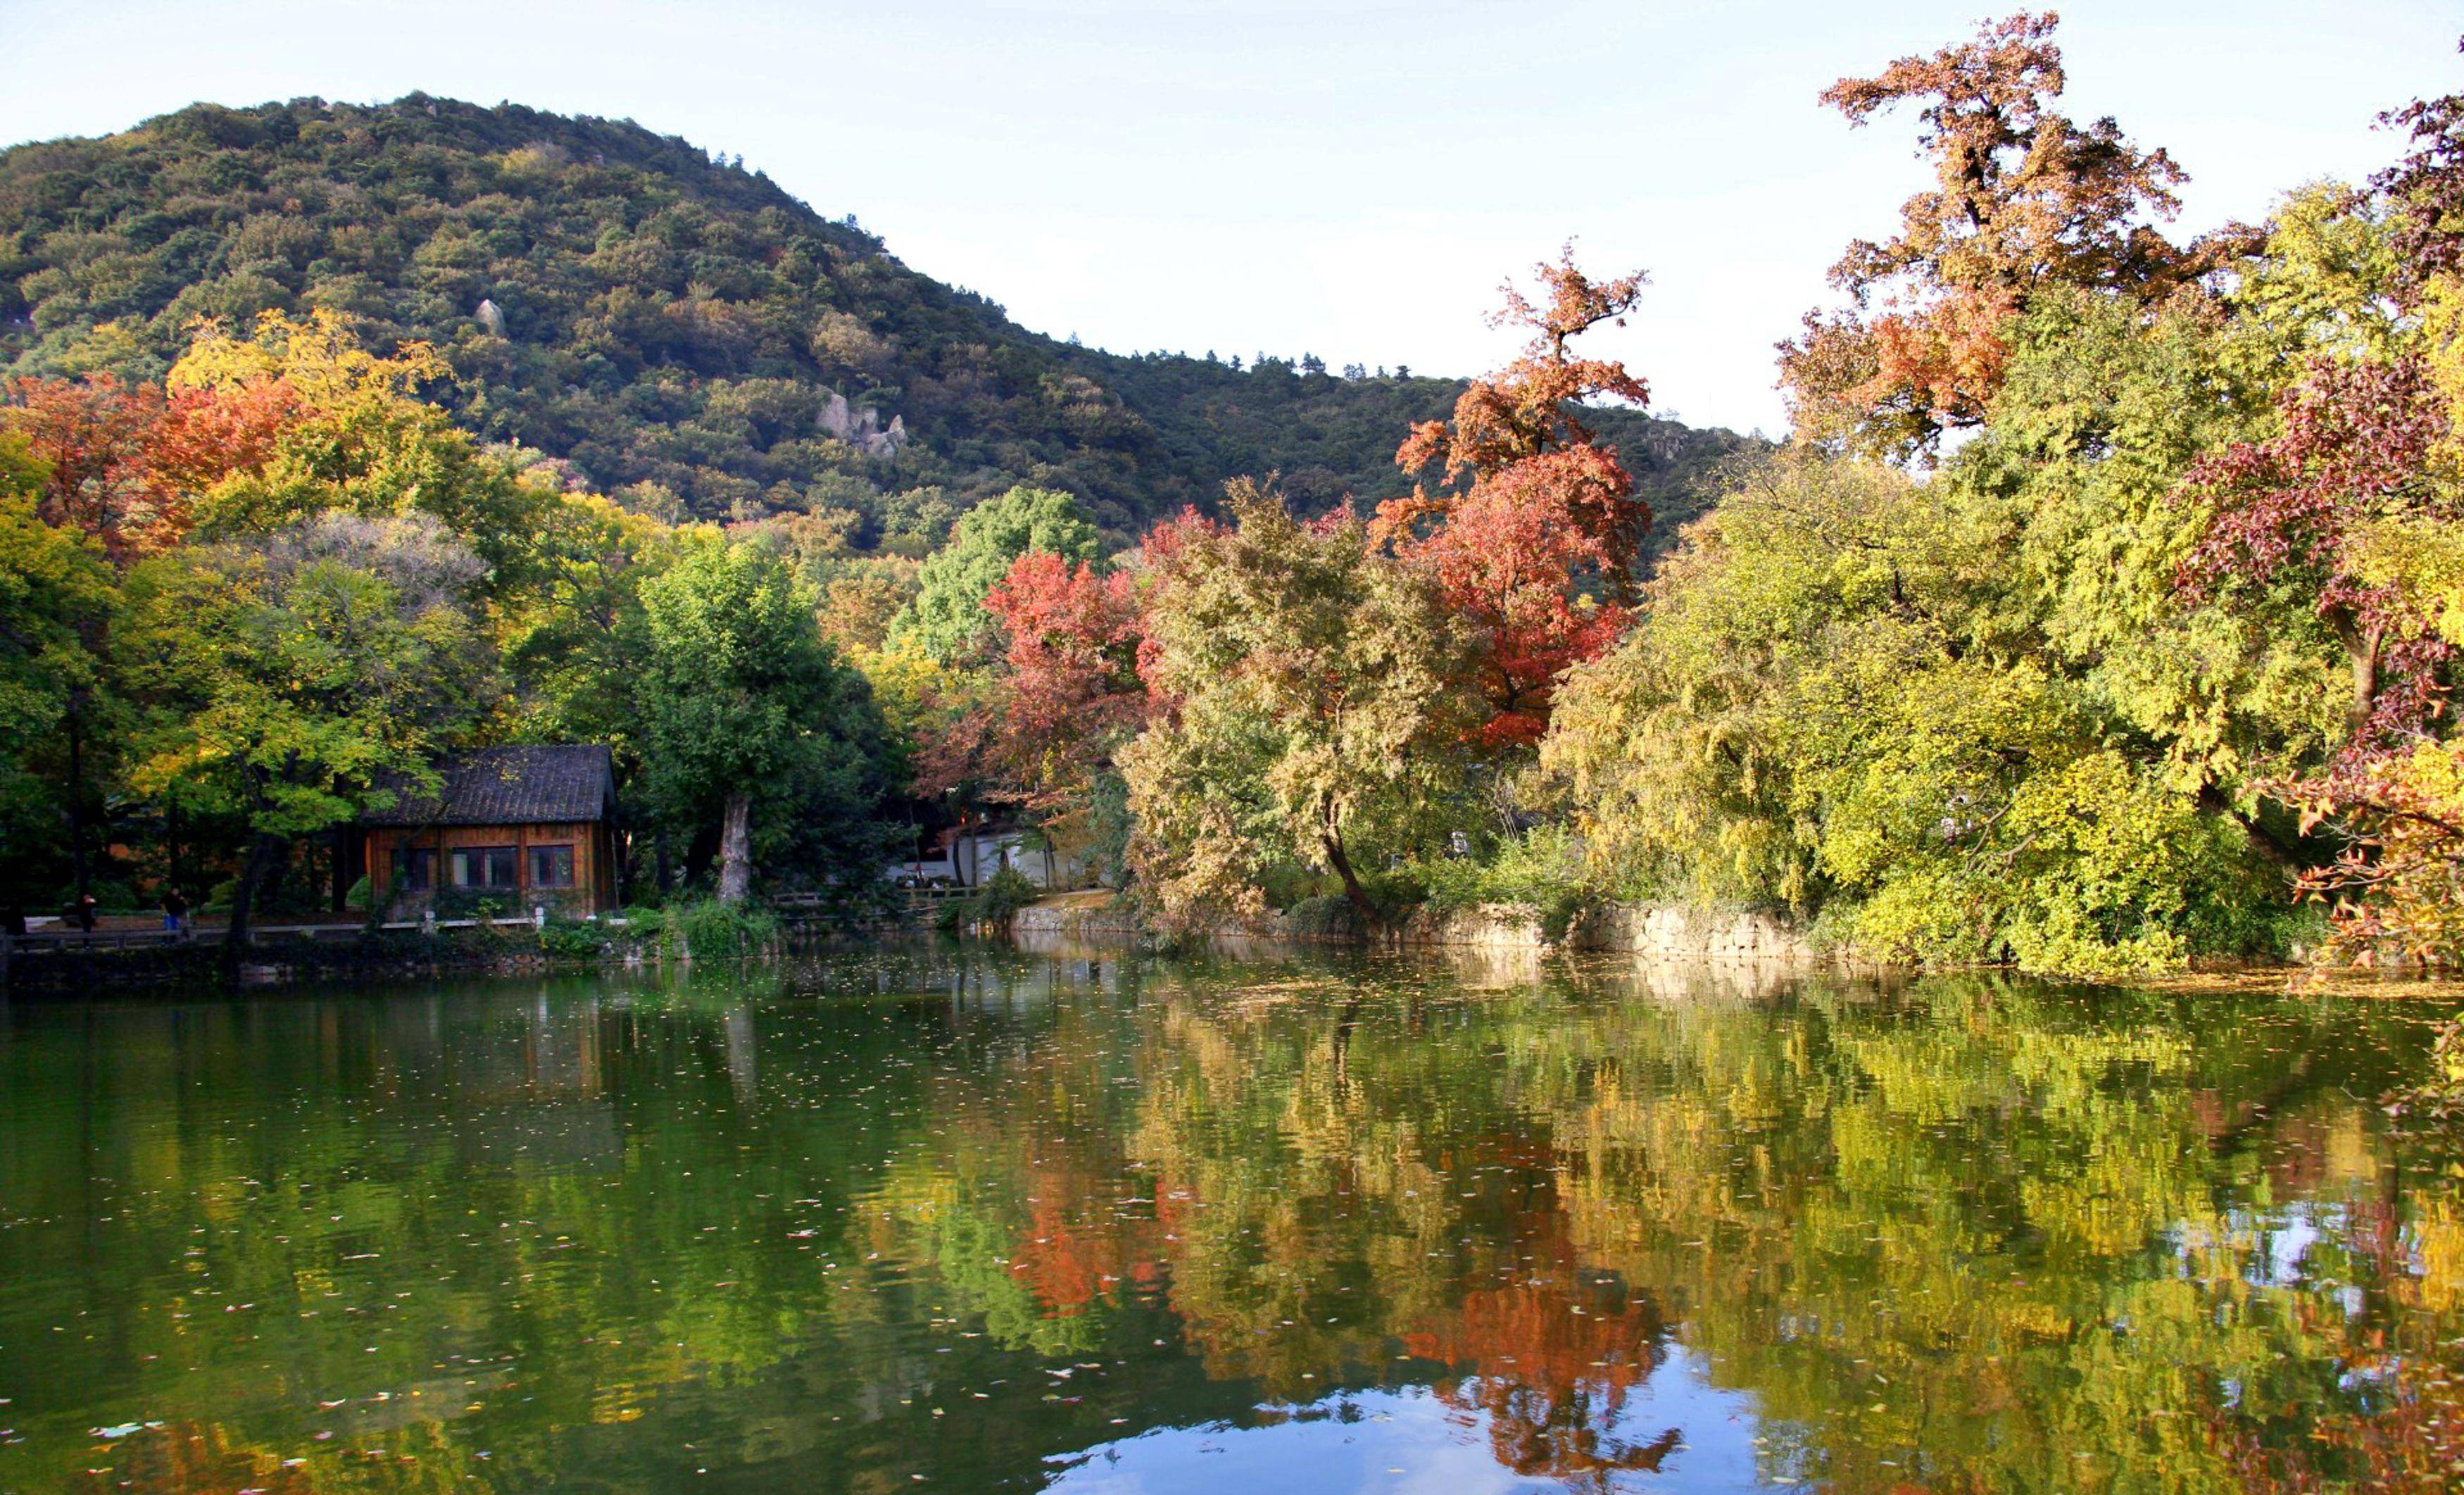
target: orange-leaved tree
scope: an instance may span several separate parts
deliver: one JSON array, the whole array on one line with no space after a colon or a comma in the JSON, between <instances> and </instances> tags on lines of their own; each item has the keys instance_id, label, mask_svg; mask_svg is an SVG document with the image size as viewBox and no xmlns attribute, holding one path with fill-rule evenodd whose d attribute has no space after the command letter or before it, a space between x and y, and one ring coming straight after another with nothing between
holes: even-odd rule
<instances>
[{"instance_id":1,"label":"orange-leaved tree","mask_svg":"<svg viewBox=\"0 0 2464 1495\"><path fill-rule=\"evenodd\" d=\"M43 520L93 536L117 563L170 549L187 537L199 495L231 473L262 466L281 433L305 413L294 388L280 378L233 388L125 385L102 374L77 382L18 378L0 400L0 421L21 432L48 472L37 504Z\"/></svg>"},{"instance_id":2,"label":"orange-leaved tree","mask_svg":"<svg viewBox=\"0 0 2464 1495\"><path fill-rule=\"evenodd\" d=\"M1017 559L985 599L985 606L1007 637L1003 710L991 729L990 758L1012 796L1047 817L1066 817L1082 807L1095 776L1111 768L1113 751L1144 726L1148 696L1138 673L1138 658L1145 633L1136 576L1032 550Z\"/></svg>"},{"instance_id":3,"label":"orange-leaved tree","mask_svg":"<svg viewBox=\"0 0 2464 1495\"><path fill-rule=\"evenodd\" d=\"M1852 305L1832 314L1808 313L1800 337L1780 344L1780 375L1800 432L1859 451L1904 459L1931 452L1946 430L1981 424L2003 379L2012 325L2034 293L2053 286L2085 288L2154 304L2248 241L2248 230L2229 229L2187 248L2173 244L2149 223L2174 215L2184 173L2164 150L2137 150L2109 117L2083 127L2053 107L2066 86L2054 14L2022 12L1981 27L1974 40L1926 55L1901 58L1872 77L1840 79L1820 97L1859 126L1898 104L1917 104L1921 151L1932 161L1935 182L1903 203L1899 231L1886 241L1854 240L1829 275Z\"/></svg>"},{"instance_id":4,"label":"orange-leaved tree","mask_svg":"<svg viewBox=\"0 0 2464 1495\"><path fill-rule=\"evenodd\" d=\"M1620 325L1645 284L1641 273L1595 281L1576 267L1569 245L1558 263L1536 266L1542 294L1535 302L1508 284L1505 308L1490 322L1528 328L1533 335L1514 363L1468 386L1449 420L1417 426L1397 454L1399 467L1419 474L1441 463L1441 478L1379 505L1373 532L1434 579L1450 612L1472 636L1463 686L1487 708L1473 730L1474 741L1490 750L1528 749L1545 734L1557 679L1566 668L1604 653L1623 628L1640 543L1651 517L1614 449L1600 445L1583 418L1584 402L1604 397L1647 404L1648 386L1617 362L1576 357L1569 341L1604 322Z\"/></svg>"}]
</instances>

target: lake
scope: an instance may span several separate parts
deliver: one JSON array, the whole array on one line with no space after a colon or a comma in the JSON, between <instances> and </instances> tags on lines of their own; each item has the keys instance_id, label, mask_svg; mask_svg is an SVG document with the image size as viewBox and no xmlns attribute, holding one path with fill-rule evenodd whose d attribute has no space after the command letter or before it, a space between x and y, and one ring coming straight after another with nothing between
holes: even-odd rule
<instances>
[{"instance_id":1,"label":"lake","mask_svg":"<svg viewBox=\"0 0 2464 1495\"><path fill-rule=\"evenodd\" d=\"M160 1492L1177 1491L2257 1490L2329 1488L2464 1454L2464 1187L2448 1159L2394 1136L2381 1098L2420 1075L2440 1004L2307 996L2135 994L1991 977L1878 979L1344 956L1192 960L922 949L761 967L314 993L0 1004L0 1491Z\"/></svg>"}]
</instances>

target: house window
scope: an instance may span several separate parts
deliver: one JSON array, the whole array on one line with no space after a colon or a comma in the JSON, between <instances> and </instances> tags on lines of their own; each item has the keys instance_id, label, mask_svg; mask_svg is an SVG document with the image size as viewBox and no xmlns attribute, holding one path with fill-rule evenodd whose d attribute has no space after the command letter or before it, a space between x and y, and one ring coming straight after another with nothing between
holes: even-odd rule
<instances>
[{"instance_id":1,"label":"house window","mask_svg":"<svg viewBox=\"0 0 2464 1495\"><path fill-rule=\"evenodd\" d=\"M534 846L529 849L530 865L529 886L540 889L568 889L574 886L574 868L573 847L569 845Z\"/></svg>"},{"instance_id":2,"label":"house window","mask_svg":"<svg viewBox=\"0 0 2464 1495\"><path fill-rule=\"evenodd\" d=\"M458 888L512 889L516 885L517 848L512 846L455 848L451 853L451 885Z\"/></svg>"},{"instance_id":3,"label":"house window","mask_svg":"<svg viewBox=\"0 0 2464 1495\"><path fill-rule=\"evenodd\" d=\"M400 890L424 891L433 889L436 852L429 847L396 847L393 852L393 882Z\"/></svg>"}]
</instances>

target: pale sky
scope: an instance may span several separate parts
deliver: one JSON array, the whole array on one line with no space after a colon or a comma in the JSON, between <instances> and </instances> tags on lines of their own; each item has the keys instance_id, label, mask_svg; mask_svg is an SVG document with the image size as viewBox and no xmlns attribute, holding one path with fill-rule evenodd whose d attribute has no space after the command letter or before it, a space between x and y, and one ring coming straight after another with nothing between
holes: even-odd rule
<instances>
[{"instance_id":1,"label":"pale sky","mask_svg":"<svg viewBox=\"0 0 2464 1495\"><path fill-rule=\"evenodd\" d=\"M1598 342L1651 380L1657 408L1697 423L1780 429L1770 349L1827 295L1822 273L1852 234L1881 235L1924 174L1903 118L1853 132L1814 99L1830 80L1952 41L2008 7L1973 0L1838 4L1473 3L869 0L703 0L690 5L622 0L0 0L0 143L108 133L201 99L234 106L302 96L372 102L410 92L620 118L741 158L830 218L852 213L913 268L992 296L1023 325L1113 349L1271 353L1465 375L1500 363L1513 340L1483 325L1499 282L1571 238L1596 272L1647 268L1654 284L1630 327ZM2464 90L2464 4L2425 0L2090 0L2060 6L2074 116L2114 115L2140 144L2167 146L2191 175L2183 227L2261 216L2283 190L2311 178L2367 176L2398 149L2372 117L2413 97Z\"/></svg>"}]
</instances>

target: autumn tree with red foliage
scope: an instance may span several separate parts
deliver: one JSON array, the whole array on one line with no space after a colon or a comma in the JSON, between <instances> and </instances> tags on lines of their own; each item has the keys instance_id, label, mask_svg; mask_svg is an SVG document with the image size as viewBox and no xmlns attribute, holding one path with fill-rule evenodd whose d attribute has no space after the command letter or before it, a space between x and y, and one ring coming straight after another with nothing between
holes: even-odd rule
<instances>
[{"instance_id":1,"label":"autumn tree with red foliage","mask_svg":"<svg viewBox=\"0 0 2464 1495\"><path fill-rule=\"evenodd\" d=\"M1980 425L2004 377L2010 326L2034 292L2053 286L2086 288L2154 304L2249 240L2248 231L2230 229L2188 249L2175 246L2144 220L2172 217L2184 174L2165 151L2140 152L2108 117L2083 127L2053 109L2067 81L2054 35L2057 14L2022 12L1982 27L1973 40L1927 55L1900 58L1874 77L1843 78L1820 97L1858 127L1897 104L1919 104L1920 149L1933 161L1936 182L1903 204L1900 231L1886 242L1854 241L1829 275L1853 305L1829 317L1808 313L1800 338L1780 344L1780 374L1800 430L1867 451L1902 458L1930 452L1947 429Z\"/></svg>"},{"instance_id":2,"label":"autumn tree with red foliage","mask_svg":"<svg viewBox=\"0 0 2464 1495\"><path fill-rule=\"evenodd\" d=\"M107 375L79 382L18 379L11 385L0 419L22 433L50 472L38 506L46 522L80 529L98 539L114 561L121 564L177 546L191 527L197 496L225 476L264 464L282 431L305 413L289 383L279 380L225 387L184 387L167 393L158 385L123 386Z\"/></svg>"},{"instance_id":3,"label":"autumn tree with red foliage","mask_svg":"<svg viewBox=\"0 0 2464 1495\"><path fill-rule=\"evenodd\" d=\"M997 773L1028 806L1047 814L1064 812L1084 796L1093 775L1109 767L1112 751L1144 724L1147 695L1137 671L1144 632L1135 578L1126 571L1099 572L1093 565L1037 551L1018 557L984 604L1007 637L1007 674L999 720L991 727L987 754Z\"/></svg>"},{"instance_id":4,"label":"autumn tree with red foliage","mask_svg":"<svg viewBox=\"0 0 2464 1495\"><path fill-rule=\"evenodd\" d=\"M2403 209L2394 225L2396 249L2415 291L2432 275L2464 274L2464 93L2419 100L2381 117L2382 125L2404 128L2410 134L2413 148L2404 159L2373 179L2372 187Z\"/></svg>"},{"instance_id":5,"label":"autumn tree with red foliage","mask_svg":"<svg viewBox=\"0 0 2464 1495\"><path fill-rule=\"evenodd\" d=\"M2384 118L2411 131L2412 151L2373 184L2392 209L2387 231L2397 266L2394 296L2417 316L2390 348L2352 359L2318 358L2277 403L2278 433L2270 440L2233 444L2193 466L2184 495L2211 506L2206 531L2179 577L2187 594L2310 609L2341 644L2350 668L2349 729L2340 750L2315 772L2277 779L2264 789L2299 811L2304 831L2327 831L2340 846L2331 862L2302 869L2300 888L2336 912L2328 953L2366 964L2398 957L2446 964L2464 953L2464 758L2457 756L2450 696L2458 659L2464 559L2454 536L2464 514L2464 447L2458 444L2457 274L2464 254L2464 95L2411 104Z\"/></svg>"},{"instance_id":6,"label":"autumn tree with red foliage","mask_svg":"<svg viewBox=\"0 0 2464 1495\"><path fill-rule=\"evenodd\" d=\"M1374 532L1435 579L1444 603L1474 640L1463 687L1487 707L1472 737L1492 752L1529 749L1546 733L1556 683L1565 669L1605 653L1624 628L1639 544L1652 517L1613 449L1598 445L1582 417L1583 402L1603 397L1647 404L1648 386L1617 362L1575 357L1569 341L1604 322L1620 325L1645 284L1641 273L1595 282L1575 266L1570 245L1556 264L1536 267L1544 295L1537 305L1510 285L1493 325L1520 325L1533 332L1520 358L1494 375L1471 382L1449 420L1417 426L1397 453L1398 466L1418 473L1442 462L1442 480L1379 505ZM1609 594L1605 603L1585 596L1588 587Z\"/></svg>"},{"instance_id":7,"label":"autumn tree with red foliage","mask_svg":"<svg viewBox=\"0 0 2464 1495\"><path fill-rule=\"evenodd\" d=\"M2454 655L2401 588L2364 576L2356 547L2375 521L2459 517L2435 476L2434 453L2450 433L2449 415L2422 361L2407 355L2387 363L2321 361L2278 404L2282 433L2265 442L2238 443L2200 460L2187 476L2186 493L2214 505L2207 531L2182 571L2181 583L2195 598L2237 588L2288 587L2305 599L2344 649L2351 664L2351 733L2344 760L2357 763L2418 734L2444 703L2439 671Z\"/></svg>"}]
</instances>

